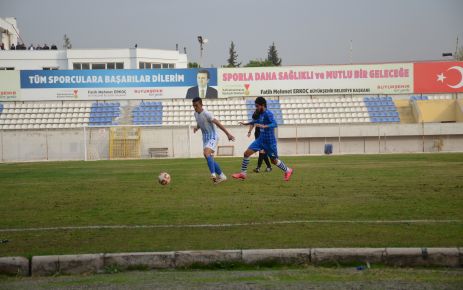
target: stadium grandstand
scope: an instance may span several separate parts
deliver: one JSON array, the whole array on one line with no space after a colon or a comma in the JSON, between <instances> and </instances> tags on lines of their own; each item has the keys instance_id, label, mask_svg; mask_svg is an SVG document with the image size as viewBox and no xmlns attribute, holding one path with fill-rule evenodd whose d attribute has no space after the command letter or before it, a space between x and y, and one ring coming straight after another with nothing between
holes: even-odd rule
<instances>
[{"instance_id":1,"label":"stadium grandstand","mask_svg":"<svg viewBox=\"0 0 463 290\"><path fill-rule=\"evenodd\" d=\"M126 102L125 106L119 101L95 102L82 101L40 102L6 102L0 103L0 129L7 130L72 128L121 125L154 126L194 126L195 122L191 107L191 100L175 99L174 100L144 101ZM437 106L443 105L448 108L449 113L444 116L425 117L424 122L455 122L460 120L457 108L457 100L453 100L451 95L431 95L429 96L403 96L395 101L392 96L336 97L290 97L269 99L269 109L274 111L278 125L333 124L409 123L417 123L424 121L417 116L428 115L427 103ZM240 121L249 120L254 110L253 99L237 98L218 100L205 100L205 106L217 116L226 125L236 125ZM413 116L412 110L417 110L417 114Z\"/></svg>"},{"instance_id":2,"label":"stadium grandstand","mask_svg":"<svg viewBox=\"0 0 463 290\"><path fill-rule=\"evenodd\" d=\"M191 133L191 127L195 125L190 99L168 99L163 100L59 101L14 102L4 101L0 103L1 160L6 161L56 160L90 160L124 158L179 157L201 156L201 149L195 139L201 137ZM448 94L433 95L389 96L337 96L273 97L268 99L268 108L273 111L279 127L278 133L283 153L291 155L310 154L322 154L325 143L333 144L334 153L376 153L462 151L463 137L463 101ZM253 112L253 98L204 99L205 107L227 126L244 137L246 129L238 126L238 122L249 120ZM248 140L243 137L231 144L221 137L218 155L239 155ZM138 128L135 134L136 143L126 142L133 137L116 140L117 130ZM125 146L113 146L117 143Z\"/></svg>"},{"instance_id":3,"label":"stadium grandstand","mask_svg":"<svg viewBox=\"0 0 463 290\"><path fill-rule=\"evenodd\" d=\"M202 96L206 108L238 137L235 143L228 142L223 135L219 142L217 155L238 156L247 147L246 128L238 126L240 121L248 121L254 113L254 97L265 96L279 126L277 132L282 155L324 154L325 145L332 144L332 153L385 153L463 151L463 63L456 61L441 61L363 64L245 68L187 68L187 55L178 51L141 48L103 49L12 50L20 41L16 20L12 18L1 18L0 25L4 50L0 50L0 161L73 160L167 157L201 157L200 134L192 134L192 127L196 125L190 100L195 96Z\"/></svg>"}]
</instances>

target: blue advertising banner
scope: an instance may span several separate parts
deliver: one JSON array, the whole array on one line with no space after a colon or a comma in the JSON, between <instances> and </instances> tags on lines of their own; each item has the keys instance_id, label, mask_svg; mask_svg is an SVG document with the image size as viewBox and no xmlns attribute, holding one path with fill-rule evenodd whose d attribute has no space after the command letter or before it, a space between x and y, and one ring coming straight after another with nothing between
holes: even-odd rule
<instances>
[{"instance_id":1,"label":"blue advertising banner","mask_svg":"<svg viewBox=\"0 0 463 290\"><path fill-rule=\"evenodd\" d=\"M197 85L197 76L199 69L142 69L138 70L50 70L46 71L42 70L22 70L20 73L20 83L22 89L48 89L65 88L69 89L74 88L114 88L145 87L189 87ZM206 69L209 73L209 86L217 86L217 69L213 68Z\"/></svg>"},{"instance_id":2,"label":"blue advertising banner","mask_svg":"<svg viewBox=\"0 0 463 290\"><path fill-rule=\"evenodd\" d=\"M13 96L15 100L104 100L127 99L162 99L181 98L192 99L199 96L203 98L218 98L217 83L217 69L213 68L200 69L151 69L129 70L23 70L18 72L17 79L18 88ZM8 92L13 91L8 87ZM8 100L14 100L10 96Z\"/></svg>"}]
</instances>

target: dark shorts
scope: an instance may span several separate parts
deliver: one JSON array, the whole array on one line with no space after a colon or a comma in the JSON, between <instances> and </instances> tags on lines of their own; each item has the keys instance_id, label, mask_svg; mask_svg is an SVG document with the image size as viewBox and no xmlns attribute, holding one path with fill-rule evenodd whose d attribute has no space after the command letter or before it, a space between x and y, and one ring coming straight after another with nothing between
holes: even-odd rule
<instances>
[{"instance_id":1,"label":"dark shorts","mask_svg":"<svg viewBox=\"0 0 463 290\"><path fill-rule=\"evenodd\" d=\"M257 152L261 150L264 150L265 152L269 157L269 158L274 159L278 158L277 143L269 144L265 142L264 142L259 138L260 139L256 139L248 148L249 149Z\"/></svg>"}]
</instances>

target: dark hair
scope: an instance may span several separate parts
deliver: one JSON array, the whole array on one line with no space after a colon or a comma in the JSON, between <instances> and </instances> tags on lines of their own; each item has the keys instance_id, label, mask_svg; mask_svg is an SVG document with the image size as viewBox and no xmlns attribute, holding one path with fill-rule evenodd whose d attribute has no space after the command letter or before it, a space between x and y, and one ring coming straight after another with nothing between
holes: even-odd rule
<instances>
[{"instance_id":1,"label":"dark hair","mask_svg":"<svg viewBox=\"0 0 463 290\"><path fill-rule=\"evenodd\" d=\"M263 97L257 97L255 100L255 104L262 105L265 107L267 107L266 99Z\"/></svg>"},{"instance_id":2,"label":"dark hair","mask_svg":"<svg viewBox=\"0 0 463 290\"><path fill-rule=\"evenodd\" d=\"M198 74L202 73L206 73L207 75L207 79L210 79L210 74L208 70L202 69L203 70L199 70L198 73Z\"/></svg>"},{"instance_id":3,"label":"dark hair","mask_svg":"<svg viewBox=\"0 0 463 290\"><path fill-rule=\"evenodd\" d=\"M195 97L194 99L193 97L192 103L199 102L202 106L202 99L199 97Z\"/></svg>"},{"instance_id":4,"label":"dark hair","mask_svg":"<svg viewBox=\"0 0 463 290\"><path fill-rule=\"evenodd\" d=\"M259 115L260 115L258 111L257 110L253 113L252 118L254 120L258 120L259 119Z\"/></svg>"}]
</instances>

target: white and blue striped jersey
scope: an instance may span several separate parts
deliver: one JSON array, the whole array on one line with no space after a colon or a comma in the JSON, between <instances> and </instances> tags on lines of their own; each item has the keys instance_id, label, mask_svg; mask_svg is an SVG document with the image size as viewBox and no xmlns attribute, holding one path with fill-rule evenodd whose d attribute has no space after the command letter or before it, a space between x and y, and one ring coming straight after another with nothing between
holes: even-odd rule
<instances>
[{"instance_id":1,"label":"white and blue striped jersey","mask_svg":"<svg viewBox=\"0 0 463 290\"><path fill-rule=\"evenodd\" d=\"M216 125L212 122L215 117L212 113L204 109L202 109L204 110L200 113L195 112L194 114L198 127L201 129L203 138L203 142L206 143L211 139L218 140L218 134L217 130Z\"/></svg>"}]
</instances>

